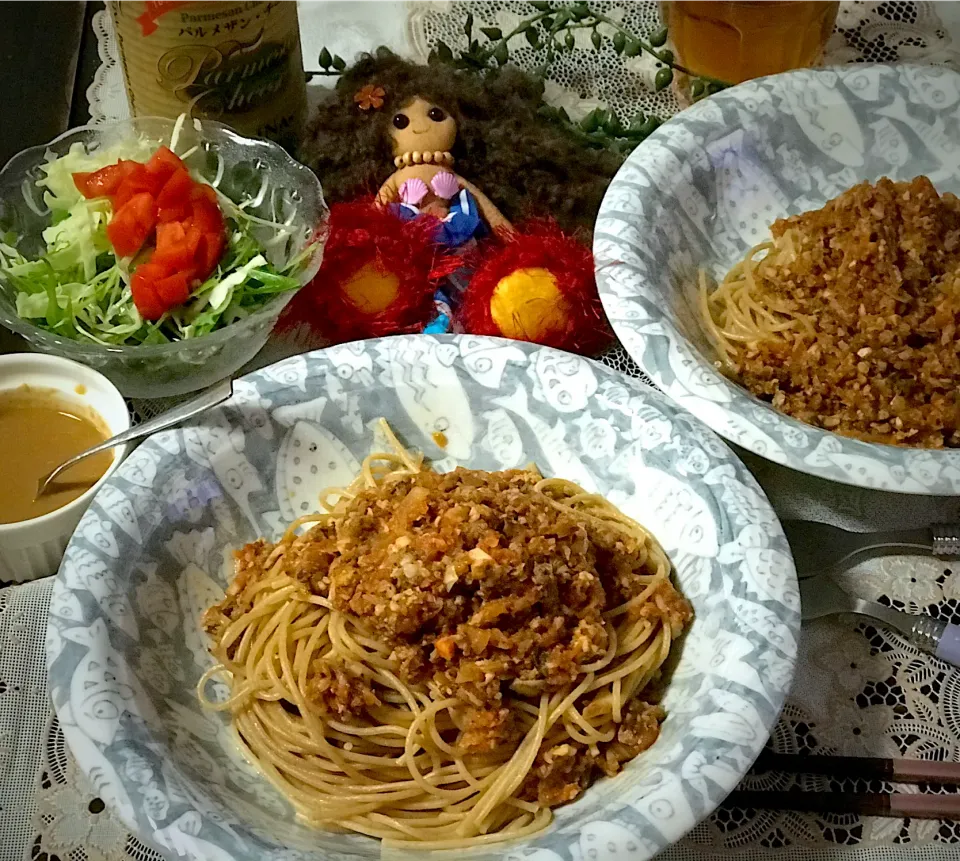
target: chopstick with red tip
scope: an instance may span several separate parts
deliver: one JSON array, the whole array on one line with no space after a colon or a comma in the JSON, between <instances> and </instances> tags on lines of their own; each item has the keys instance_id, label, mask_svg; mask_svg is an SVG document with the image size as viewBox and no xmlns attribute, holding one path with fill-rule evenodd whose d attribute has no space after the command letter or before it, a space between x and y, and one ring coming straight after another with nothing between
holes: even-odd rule
<instances>
[{"instance_id":1,"label":"chopstick with red tip","mask_svg":"<svg viewBox=\"0 0 960 861\"><path fill-rule=\"evenodd\" d=\"M902 793L852 793L793 790L782 791L735 790L727 798L724 804L743 808L796 810L804 812L841 813L902 818L960 819L960 794ZM764 752L755 763L752 772L777 771L796 774L817 774L840 778L857 778L899 783L923 783L960 786L960 762L890 758L800 755Z\"/></svg>"}]
</instances>

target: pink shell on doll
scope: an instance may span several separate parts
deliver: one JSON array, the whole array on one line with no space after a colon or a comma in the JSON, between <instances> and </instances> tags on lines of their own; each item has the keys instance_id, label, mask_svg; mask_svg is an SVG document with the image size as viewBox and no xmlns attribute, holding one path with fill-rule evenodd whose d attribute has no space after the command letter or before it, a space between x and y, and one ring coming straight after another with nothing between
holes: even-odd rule
<instances>
[{"instance_id":1,"label":"pink shell on doll","mask_svg":"<svg viewBox=\"0 0 960 861\"><path fill-rule=\"evenodd\" d=\"M449 199L455 196L459 192L460 188L459 182L453 173L446 171L442 171L435 174L431 180L431 187L436 196L443 199Z\"/></svg>"},{"instance_id":2,"label":"pink shell on doll","mask_svg":"<svg viewBox=\"0 0 960 861\"><path fill-rule=\"evenodd\" d=\"M402 202L413 205L418 205L429 192L427 185L420 178L412 178L403 182L399 189L399 195Z\"/></svg>"}]
</instances>

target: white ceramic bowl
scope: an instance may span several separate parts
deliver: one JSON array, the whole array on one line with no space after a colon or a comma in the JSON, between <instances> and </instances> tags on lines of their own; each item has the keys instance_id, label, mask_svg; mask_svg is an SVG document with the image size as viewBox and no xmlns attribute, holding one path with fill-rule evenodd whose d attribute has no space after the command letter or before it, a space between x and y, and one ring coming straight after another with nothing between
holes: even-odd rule
<instances>
[{"instance_id":1,"label":"white ceramic bowl","mask_svg":"<svg viewBox=\"0 0 960 861\"><path fill-rule=\"evenodd\" d=\"M820 478L861 487L912 494L960 496L960 450L925 450L863 442L803 423L773 408L718 372L694 302L697 269L705 265L715 279L723 276L753 245L769 237L769 225L778 217L818 208L856 183L885 176L902 181L926 173L941 192L960 193L960 75L949 69L930 66L853 66L831 69L803 70L744 83L700 102L668 121L631 154L609 187L596 223L594 246L598 286L607 316L627 351L654 383L678 404L732 442L771 461Z\"/></svg>"},{"instance_id":2,"label":"white ceramic bowl","mask_svg":"<svg viewBox=\"0 0 960 861\"><path fill-rule=\"evenodd\" d=\"M126 445L114 449L113 462L103 476L82 495L59 509L29 520L0 525L0 581L21 582L55 574L68 541L96 492L121 462L127 451ZM55 356L29 353L0 355L0 393L24 385L57 390L66 401L84 406L96 412L103 420L111 436L130 428L130 418L126 403L116 388L101 374L81 364Z\"/></svg>"}]
</instances>

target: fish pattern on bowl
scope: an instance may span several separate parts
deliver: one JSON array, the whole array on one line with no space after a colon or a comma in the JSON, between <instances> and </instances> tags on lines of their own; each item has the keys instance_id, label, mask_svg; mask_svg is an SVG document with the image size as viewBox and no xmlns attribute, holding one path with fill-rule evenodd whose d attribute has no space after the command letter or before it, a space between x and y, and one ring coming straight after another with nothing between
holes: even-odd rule
<instances>
[{"instance_id":1,"label":"fish pattern on bowl","mask_svg":"<svg viewBox=\"0 0 960 861\"><path fill-rule=\"evenodd\" d=\"M71 541L53 591L47 644L52 698L68 741L80 765L134 834L185 857L234 861L293 858L315 861L381 857L378 843L364 837L313 831L296 823L288 803L238 754L224 717L201 710L194 685L212 661L197 619L223 593L229 550L262 535L277 538L292 518L314 507L323 488L352 479L365 455L377 446L376 418L384 416L408 445L422 449L440 470L463 465L496 470L535 461L546 474L562 475L598 491L649 526L670 554L682 589L695 606L696 620L685 641L664 702L668 716L657 744L614 779L600 781L573 805L559 809L553 827L532 839L469 852L469 857L578 861L595 858L596 848L642 861L676 840L711 812L740 779L764 745L792 678L799 624L799 599L793 565L775 514L754 479L715 435L649 387L585 359L531 344L465 336L405 336L338 346L285 360L238 381L234 399L182 428L158 434L141 444L97 497ZM227 694L219 681L213 695Z\"/></svg>"},{"instance_id":2,"label":"fish pattern on bowl","mask_svg":"<svg viewBox=\"0 0 960 861\"><path fill-rule=\"evenodd\" d=\"M675 116L632 153L609 187L598 218L594 245L598 285L606 313L628 353L659 388L725 438L773 462L832 481L886 491L947 496L960 495L960 451L932 451L866 443L802 423L773 409L721 374L713 364L714 354L705 337L693 297L699 266L718 279L754 245L769 238L769 226L779 217L817 208L862 180L874 181L883 176L902 181L926 173L940 190L960 193L960 75L943 67L874 65L797 71L745 83L720 93Z\"/></svg>"}]
</instances>

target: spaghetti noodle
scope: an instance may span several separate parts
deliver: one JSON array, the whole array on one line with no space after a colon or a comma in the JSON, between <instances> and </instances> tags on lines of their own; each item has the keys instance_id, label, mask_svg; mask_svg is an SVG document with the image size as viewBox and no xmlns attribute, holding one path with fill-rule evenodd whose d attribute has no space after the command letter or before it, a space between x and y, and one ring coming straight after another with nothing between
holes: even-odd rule
<instances>
[{"instance_id":1,"label":"spaghetti noodle","mask_svg":"<svg viewBox=\"0 0 960 861\"><path fill-rule=\"evenodd\" d=\"M716 350L719 367L760 398L795 418L839 433L871 441L927 447L960 446L960 400L955 383L960 376L960 202L951 194L940 195L925 176L906 182L861 183L828 203L822 209L779 220L771 226L772 239L754 246L714 288L705 272L700 271L698 297L704 327Z\"/></svg>"},{"instance_id":2,"label":"spaghetti noodle","mask_svg":"<svg viewBox=\"0 0 960 861\"><path fill-rule=\"evenodd\" d=\"M737 359L743 352L746 345L783 338L788 333L814 334L816 328L809 317L799 314L791 302L771 289L769 274L779 269L794 256L792 234L788 232L778 242L768 241L756 245L729 271L715 288L711 290L708 275L702 268L699 273L698 296L701 314L712 342L717 349L723 367L727 372L737 373Z\"/></svg>"},{"instance_id":3,"label":"spaghetti noodle","mask_svg":"<svg viewBox=\"0 0 960 861\"><path fill-rule=\"evenodd\" d=\"M352 486L323 494L324 512L297 519L275 546L257 541L237 553L237 573L225 599L204 617L218 663L199 681L198 694L207 708L230 711L238 735L263 773L286 795L306 822L428 848L467 847L531 834L548 826L552 807L576 798L598 773L612 774L656 739L664 712L651 699L651 686L692 611L670 582L670 562L652 535L604 499L562 479L542 478L533 468L499 473L460 470L439 476L402 448L385 426L393 451L369 455ZM207 681L222 674L229 679L230 699L216 703L206 696Z\"/></svg>"}]
</instances>

